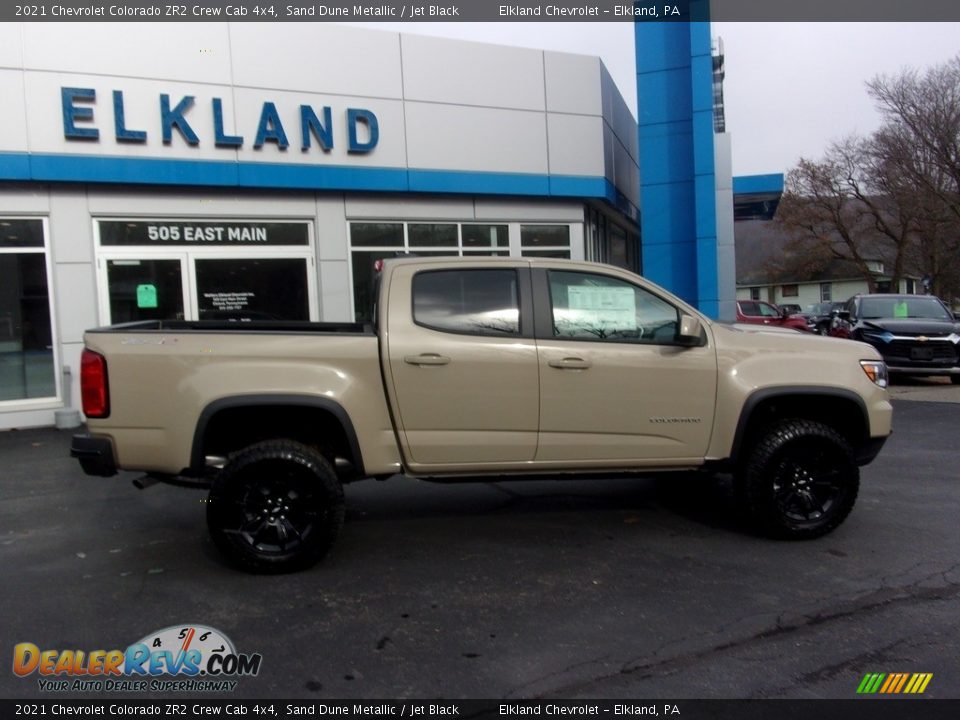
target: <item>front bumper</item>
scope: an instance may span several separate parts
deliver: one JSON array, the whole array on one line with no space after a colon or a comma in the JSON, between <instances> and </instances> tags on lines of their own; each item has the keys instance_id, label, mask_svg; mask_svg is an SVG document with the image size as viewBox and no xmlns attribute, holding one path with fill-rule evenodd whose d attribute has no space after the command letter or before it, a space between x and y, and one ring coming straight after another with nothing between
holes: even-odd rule
<instances>
[{"instance_id":1,"label":"front bumper","mask_svg":"<svg viewBox=\"0 0 960 720\"><path fill-rule=\"evenodd\" d=\"M118 473L112 443L108 438L92 436L88 434L75 434L72 439L70 453L71 457L77 458L84 472L89 475L103 477L110 477Z\"/></svg>"}]
</instances>

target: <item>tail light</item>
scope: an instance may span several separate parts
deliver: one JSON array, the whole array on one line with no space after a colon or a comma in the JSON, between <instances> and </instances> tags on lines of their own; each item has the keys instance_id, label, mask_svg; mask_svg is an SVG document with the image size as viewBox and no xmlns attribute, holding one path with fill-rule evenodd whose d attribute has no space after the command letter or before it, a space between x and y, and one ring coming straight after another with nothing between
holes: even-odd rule
<instances>
[{"instance_id":1,"label":"tail light","mask_svg":"<svg viewBox=\"0 0 960 720\"><path fill-rule=\"evenodd\" d=\"M103 356L88 349L84 349L81 358L81 386L82 408L85 415L90 418L105 418L109 416L109 395L106 360Z\"/></svg>"}]
</instances>

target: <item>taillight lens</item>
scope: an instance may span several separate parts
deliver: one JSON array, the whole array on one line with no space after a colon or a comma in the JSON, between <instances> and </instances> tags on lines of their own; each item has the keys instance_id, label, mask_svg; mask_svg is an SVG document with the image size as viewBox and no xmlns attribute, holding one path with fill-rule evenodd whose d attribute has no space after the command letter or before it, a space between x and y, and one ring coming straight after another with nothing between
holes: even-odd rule
<instances>
[{"instance_id":1,"label":"taillight lens","mask_svg":"<svg viewBox=\"0 0 960 720\"><path fill-rule=\"evenodd\" d=\"M109 414L109 397L106 361L103 356L88 349L84 349L81 358L81 392L83 411L88 418L106 418Z\"/></svg>"}]
</instances>

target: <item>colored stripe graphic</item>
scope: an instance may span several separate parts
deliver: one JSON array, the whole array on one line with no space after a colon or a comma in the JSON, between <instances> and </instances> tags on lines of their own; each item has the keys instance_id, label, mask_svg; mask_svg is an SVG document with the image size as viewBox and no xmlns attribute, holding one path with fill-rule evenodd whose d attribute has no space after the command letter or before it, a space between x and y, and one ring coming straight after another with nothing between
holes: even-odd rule
<instances>
[{"instance_id":1,"label":"colored stripe graphic","mask_svg":"<svg viewBox=\"0 0 960 720\"><path fill-rule=\"evenodd\" d=\"M863 678L857 688L857 694L923 694L933 677L933 673L867 673Z\"/></svg>"}]
</instances>

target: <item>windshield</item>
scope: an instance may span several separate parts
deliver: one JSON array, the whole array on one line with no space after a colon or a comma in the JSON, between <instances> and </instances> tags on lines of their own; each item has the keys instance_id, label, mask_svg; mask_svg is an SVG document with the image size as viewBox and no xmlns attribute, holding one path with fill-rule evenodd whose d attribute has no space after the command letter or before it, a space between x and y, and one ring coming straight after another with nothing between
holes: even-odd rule
<instances>
[{"instance_id":1,"label":"windshield","mask_svg":"<svg viewBox=\"0 0 960 720\"><path fill-rule=\"evenodd\" d=\"M828 315L834 308L835 303L829 302L820 302L822 303L811 304L806 307L806 311L808 314L819 315Z\"/></svg>"},{"instance_id":2,"label":"windshield","mask_svg":"<svg viewBox=\"0 0 960 720\"><path fill-rule=\"evenodd\" d=\"M865 298L861 301L860 316L864 319L893 319L907 318L949 320L953 319L943 306L936 298L928 296L892 296L880 298L875 297Z\"/></svg>"}]
</instances>

